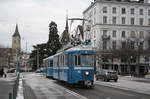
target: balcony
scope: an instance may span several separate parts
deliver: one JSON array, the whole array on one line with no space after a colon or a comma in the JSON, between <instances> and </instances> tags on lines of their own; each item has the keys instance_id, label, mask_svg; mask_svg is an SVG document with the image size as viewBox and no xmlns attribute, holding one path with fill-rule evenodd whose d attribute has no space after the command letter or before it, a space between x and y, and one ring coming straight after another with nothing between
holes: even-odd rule
<instances>
[{"instance_id":1,"label":"balcony","mask_svg":"<svg viewBox=\"0 0 150 99\"><path fill-rule=\"evenodd\" d=\"M110 40L110 35L102 35L102 39L105 40Z\"/></svg>"}]
</instances>

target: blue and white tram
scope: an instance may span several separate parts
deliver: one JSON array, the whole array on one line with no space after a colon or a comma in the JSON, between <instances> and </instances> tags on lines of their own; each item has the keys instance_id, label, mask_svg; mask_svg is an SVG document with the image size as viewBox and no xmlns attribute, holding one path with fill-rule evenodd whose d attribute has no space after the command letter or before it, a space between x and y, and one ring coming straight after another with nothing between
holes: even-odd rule
<instances>
[{"instance_id":1,"label":"blue and white tram","mask_svg":"<svg viewBox=\"0 0 150 99\"><path fill-rule=\"evenodd\" d=\"M94 63L93 50L91 49L85 48L81 47L83 48L72 48L62 52L58 53L57 54L53 56L53 78L63 81L64 81L70 84L78 84L89 85L89 84L93 86L94 78Z\"/></svg>"},{"instance_id":2,"label":"blue and white tram","mask_svg":"<svg viewBox=\"0 0 150 99\"><path fill-rule=\"evenodd\" d=\"M45 72L45 76L48 77L53 77L53 56L51 56L43 60L44 67L43 72L44 74Z\"/></svg>"}]
</instances>

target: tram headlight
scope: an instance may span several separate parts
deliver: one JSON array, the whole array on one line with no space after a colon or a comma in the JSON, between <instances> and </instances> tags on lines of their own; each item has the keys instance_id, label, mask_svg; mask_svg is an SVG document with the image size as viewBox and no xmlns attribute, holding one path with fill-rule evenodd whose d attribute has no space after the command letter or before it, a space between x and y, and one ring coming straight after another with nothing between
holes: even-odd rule
<instances>
[{"instance_id":1,"label":"tram headlight","mask_svg":"<svg viewBox=\"0 0 150 99\"><path fill-rule=\"evenodd\" d=\"M85 76L86 74L88 77L89 73L90 72L85 72Z\"/></svg>"}]
</instances>

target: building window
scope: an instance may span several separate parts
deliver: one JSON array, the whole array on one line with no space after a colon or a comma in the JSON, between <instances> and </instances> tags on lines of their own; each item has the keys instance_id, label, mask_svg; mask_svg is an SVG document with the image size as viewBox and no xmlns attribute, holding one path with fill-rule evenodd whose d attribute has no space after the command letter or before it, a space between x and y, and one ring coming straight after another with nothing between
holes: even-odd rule
<instances>
[{"instance_id":1,"label":"building window","mask_svg":"<svg viewBox=\"0 0 150 99\"><path fill-rule=\"evenodd\" d=\"M107 35L107 30L103 30L103 35Z\"/></svg>"},{"instance_id":2,"label":"building window","mask_svg":"<svg viewBox=\"0 0 150 99\"><path fill-rule=\"evenodd\" d=\"M140 42L139 49L142 50L143 50L143 48L144 42Z\"/></svg>"},{"instance_id":3,"label":"building window","mask_svg":"<svg viewBox=\"0 0 150 99\"><path fill-rule=\"evenodd\" d=\"M125 31L122 31L122 38L125 38Z\"/></svg>"},{"instance_id":4,"label":"building window","mask_svg":"<svg viewBox=\"0 0 150 99\"><path fill-rule=\"evenodd\" d=\"M122 44L122 48L123 50L126 46L126 42L123 41Z\"/></svg>"},{"instance_id":5,"label":"building window","mask_svg":"<svg viewBox=\"0 0 150 99\"><path fill-rule=\"evenodd\" d=\"M150 19L148 19L148 25L150 25Z\"/></svg>"},{"instance_id":6,"label":"building window","mask_svg":"<svg viewBox=\"0 0 150 99\"><path fill-rule=\"evenodd\" d=\"M103 41L103 50L106 50L107 48L107 41Z\"/></svg>"},{"instance_id":7,"label":"building window","mask_svg":"<svg viewBox=\"0 0 150 99\"><path fill-rule=\"evenodd\" d=\"M96 13L96 8L94 8L94 16Z\"/></svg>"},{"instance_id":8,"label":"building window","mask_svg":"<svg viewBox=\"0 0 150 99\"><path fill-rule=\"evenodd\" d=\"M113 24L116 24L116 17L113 17Z\"/></svg>"},{"instance_id":9,"label":"building window","mask_svg":"<svg viewBox=\"0 0 150 99\"><path fill-rule=\"evenodd\" d=\"M150 17L150 10L148 10L148 14Z\"/></svg>"},{"instance_id":10,"label":"building window","mask_svg":"<svg viewBox=\"0 0 150 99\"><path fill-rule=\"evenodd\" d=\"M143 18L140 18L139 21L140 21L140 25L143 25Z\"/></svg>"},{"instance_id":11,"label":"building window","mask_svg":"<svg viewBox=\"0 0 150 99\"><path fill-rule=\"evenodd\" d=\"M150 50L150 40L148 40L148 47Z\"/></svg>"},{"instance_id":12,"label":"building window","mask_svg":"<svg viewBox=\"0 0 150 99\"><path fill-rule=\"evenodd\" d=\"M103 7L103 13L107 13L107 7Z\"/></svg>"},{"instance_id":13,"label":"building window","mask_svg":"<svg viewBox=\"0 0 150 99\"><path fill-rule=\"evenodd\" d=\"M131 49L134 49L135 42L133 41L131 41Z\"/></svg>"},{"instance_id":14,"label":"building window","mask_svg":"<svg viewBox=\"0 0 150 99\"><path fill-rule=\"evenodd\" d=\"M96 18L94 16L94 26L96 23Z\"/></svg>"},{"instance_id":15,"label":"building window","mask_svg":"<svg viewBox=\"0 0 150 99\"><path fill-rule=\"evenodd\" d=\"M132 39L133 38L135 37L135 32L133 31L132 30L130 35Z\"/></svg>"},{"instance_id":16,"label":"building window","mask_svg":"<svg viewBox=\"0 0 150 99\"><path fill-rule=\"evenodd\" d=\"M113 40L112 45L113 50L116 50L116 41L114 41Z\"/></svg>"},{"instance_id":17,"label":"building window","mask_svg":"<svg viewBox=\"0 0 150 99\"><path fill-rule=\"evenodd\" d=\"M122 24L125 24L125 17L122 17Z\"/></svg>"},{"instance_id":18,"label":"building window","mask_svg":"<svg viewBox=\"0 0 150 99\"><path fill-rule=\"evenodd\" d=\"M131 14L134 14L134 8L131 8Z\"/></svg>"},{"instance_id":19,"label":"building window","mask_svg":"<svg viewBox=\"0 0 150 99\"><path fill-rule=\"evenodd\" d=\"M134 18L131 18L131 25L134 25Z\"/></svg>"},{"instance_id":20,"label":"building window","mask_svg":"<svg viewBox=\"0 0 150 99\"><path fill-rule=\"evenodd\" d=\"M96 31L94 31L94 39L96 36Z\"/></svg>"},{"instance_id":21,"label":"building window","mask_svg":"<svg viewBox=\"0 0 150 99\"><path fill-rule=\"evenodd\" d=\"M113 35L112 35L115 39L116 35L116 30L113 30L113 34L112 32Z\"/></svg>"},{"instance_id":22,"label":"building window","mask_svg":"<svg viewBox=\"0 0 150 99\"><path fill-rule=\"evenodd\" d=\"M140 31L140 38L144 38L144 31Z\"/></svg>"},{"instance_id":23,"label":"building window","mask_svg":"<svg viewBox=\"0 0 150 99\"><path fill-rule=\"evenodd\" d=\"M113 7L112 9L112 13L116 14L116 7Z\"/></svg>"},{"instance_id":24,"label":"building window","mask_svg":"<svg viewBox=\"0 0 150 99\"><path fill-rule=\"evenodd\" d=\"M106 24L107 24L107 16L103 16L103 23Z\"/></svg>"},{"instance_id":25,"label":"building window","mask_svg":"<svg viewBox=\"0 0 150 99\"><path fill-rule=\"evenodd\" d=\"M140 15L143 15L143 9L140 9Z\"/></svg>"},{"instance_id":26,"label":"building window","mask_svg":"<svg viewBox=\"0 0 150 99\"><path fill-rule=\"evenodd\" d=\"M126 9L124 8L122 8L122 14L126 14Z\"/></svg>"}]
</instances>

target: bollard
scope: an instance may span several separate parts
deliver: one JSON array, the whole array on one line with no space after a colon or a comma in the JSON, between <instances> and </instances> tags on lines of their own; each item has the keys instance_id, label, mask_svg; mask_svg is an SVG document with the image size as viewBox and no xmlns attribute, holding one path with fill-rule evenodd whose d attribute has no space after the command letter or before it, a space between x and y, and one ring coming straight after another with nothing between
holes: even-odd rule
<instances>
[{"instance_id":1,"label":"bollard","mask_svg":"<svg viewBox=\"0 0 150 99\"><path fill-rule=\"evenodd\" d=\"M19 83L20 74L18 74L16 80L14 81L13 90L13 96L11 93L11 97L14 97L12 98L8 98L11 99L16 99L17 95L17 94Z\"/></svg>"},{"instance_id":2,"label":"bollard","mask_svg":"<svg viewBox=\"0 0 150 99\"><path fill-rule=\"evenodd\" d=\"M16 89L15 91L16 88L15 87L16 85L14 83L13 88L13 99L16 99Z\"/></svg>"},{"instance_id":3,"label":"bollard","mask_svg":"<svg viewBox=\"0 0 150 99\"><path fill-rule=\"evenodd\" d=\"M9 99L12 99L12 93L9 93Z\"/></svg>"}]
</instances>

